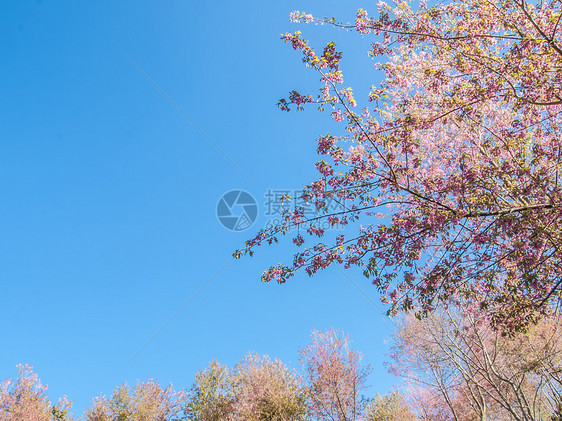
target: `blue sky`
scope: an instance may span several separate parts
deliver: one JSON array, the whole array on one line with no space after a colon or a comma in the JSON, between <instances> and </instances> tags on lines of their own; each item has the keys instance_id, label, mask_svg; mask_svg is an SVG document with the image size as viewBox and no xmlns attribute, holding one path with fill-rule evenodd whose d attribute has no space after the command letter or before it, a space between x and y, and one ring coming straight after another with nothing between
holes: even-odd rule
<instances>
[{"instance_id":1,"label":"blue sky","mask_svg":"<svg viewBox=\"0 0 562 421\"><path fill-rule=\"evenodd\" d=\"M130 358L230 260L231 253L267 221L264 205L267 189L296 189L315 179L315 140L319 134L342 129L313 108L303 113L281 113L274 104L293 89L316 93L319 77L304 67L298 54L278 38L282 32L301 30L316 48L333 39L344 52L343 70L364 104L368 88L379 78L366 54L369 40L352 33L289 23L289 13L295 9L351 20L358 6L374 12L375 3L343 0L209 2L181 0L157 1L93 1L21 0L0 4L1 57L0 76L0 295L3 344L0 348L0 379L16 375L16 363L32 363L54 399L67 393L79 414L95 395L108 394L121 382L152 378L178 388L190 386L196 372L214 358L232 365L249 351L270 354L297 368L299 347L307 345L310 330L333 327L345 330L374 367L370 393L384 392L396 382L383 368L390 323L364 294L378 303L376 291L358 272L347 272L362 292L335 268L309 278L303 273L284 285L260 284L260 275L268 265L292 261L290 245L260 248L255 257L232 262L131 362ZM218 223L215 208L222 193L241 188L254 195L260 208L256 226L245 232L229 232ZM136 67L140 67L248 176L243 175Z\"/></svg>"}]
</instances>

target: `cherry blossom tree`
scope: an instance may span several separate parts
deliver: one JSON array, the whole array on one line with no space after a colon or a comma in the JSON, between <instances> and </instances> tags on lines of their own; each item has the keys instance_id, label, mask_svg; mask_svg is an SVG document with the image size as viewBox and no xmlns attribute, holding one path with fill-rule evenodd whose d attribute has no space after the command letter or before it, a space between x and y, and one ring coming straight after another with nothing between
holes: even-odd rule
<instances>
[{"instance_id":1,"label":"cherry blossom tree","mask_svg":"<svg viewBox=\"0 0 562 421\"><path fill-rule=\"evenodd\" d=\"M58 405L52 405L46 395L46 391L47 387L42 384L37 374L33 372L31 365L22 366L18 365L19 376L17 380L8 379L0 385L0 419L7 421L22 421L26 420L41 421L70 421L72 418L70 413L71 403L64 397L59 401Z\"/></svg>"},{"instance_id":2,"label":"cherry blossom tree","mask_svg":"<svg viewBox=\"0 0 562 421\"><path fill-rule=\"evenodd\" d=\"M185 407L186 420L195 421L215 421L234 420L257 421L296 421L305 420L308 412L305 393L300 377L277 359L272 360L268 357L250 353L232 369L213 361L208 367L197 374L195 382L187 396Z\"/></svg>"},{"instance_id":3,"label":"cherry blossom tree","mask_svg":"<svg viewBox=\"0 0 562 421\"><path fill-rule=\"evenodd\" d=\"M404 397L398 392L395 391L383 396L377 394L374 400L370 403L366 411L365 421L416 421L418 418L406 403Z\"/></svg>"},{"instance_id":4,"label":"cherry blossom tree","mask_svg":"<svg viewBox=\"0 0 562 421\"><path fill-rule=\"evenodd\" d=\"M139 382L132 388L125 384L118 387L112 394L110 399L103 396L94 399L92 408L85 410L85 419L88 421L119 421L123 420L134 421L169 421L178 420L177 415L180 414L181 408L180 402L181 398L181 394L173 391L171 385L163 389L158 383L151 379L146 382Z\"/></svg>"},{"instance_id":5,"label":"cherry blossom tree","mask_svg":"<svg viewBox=\"0 0 562 421\"><path fill-rule=\"evenodd\" d=\"M391 371L404 379L411 402L422 420L545 420L556 414L562 395L562 336L559 316L546 317L527 331L513 336L502 335L491 328L485 314L460 308L440 309L421 321L410 315L405 317L401 326L394 336Z\"/></svg>"},{"instance_id":6,"label":"cherry blossom tree","mask_svg":"<svg viewBox=\"0 0 562 421\"><path fill-rule=\"evenodd\" d=\"M307 386L310 411L314 420L353 421L361 419L366 401L362 397L361 393L365 388L367 377L370 372L370 367L362 363L362 354L351 349L351 343L346 334L333 329L322 331L312 331L312 343L300 351L301 359Z\"/></svg>"},{"instance_id":7,"label":"cherry blossom tree","mask_svg":"<svg viewBox=\"0 0 562 421\"><path fill-rule=\"evenodd\" d=\"M494 324L510 330L522 329L551 311L562 295L562 209L561 205L562 41L560 34L562 3L557 0L530 2L523 0L449 0L432 4L420 0L419 5L397 0L391 7L380 0L375 18L360 8L351 24L294 11L293 21L343 28L373 40L369 51L382 75L382 83L375 83L360 107L351 87L343 86L342 55L332 41L317 53L299 31L283 35L283 40L302 53L305 64L320 74L320 93L315 96L294 91L279 103L281 110L300 109L313 102L322 110L329 110L333 119L342 124L341 134L322 134L317 141L318 153L324 157L315 164L321 176L304 189L302 198L315 205L318 215L307 219L301 206L287 211L282 225L258 232L235 257L252 253L259 244L277 242L281 234L294 233L293 242L303 250L296 253L292 264L279 264L266 271L261 280L284 282L301 269L311 275L335 263L347 268L360 266L390 305L390 314L414 308L420 315L430 312L438 302L469 299L488 311ZM320 223L347 225L349 230L324 244L319 238L326 234ZM328 207L330 200L345 204L345 209L334 214Z\"/></svg>"},{"instance_id":8,"label":"cherry blossom tree","mask_svg":"<svg viewBox=\"0 0 562 421\"><path fill-rule=\"evenodd\" d=\"M198 372L194 383L186 397L185 406L186 419L190 421L220 421L233 419L233 415L236 399L233 375L227 367L213 360L208 367Z\"/></svg>"},{"instance_id":9,"label":"cherry blossom tree","mask_svg":"<svg viewBox=\"0 0 562 421\"><path fill-rule=\"evenodd\" d=\"M260 356L256 354L249 354L234 368L234 378L236 386L236 404L234 409L235 419L250 421L298 421L307 419L308 408L304 389L300 378L280 361L276 359L272 361L266 356Z\"/></svg>"}]
</instances>

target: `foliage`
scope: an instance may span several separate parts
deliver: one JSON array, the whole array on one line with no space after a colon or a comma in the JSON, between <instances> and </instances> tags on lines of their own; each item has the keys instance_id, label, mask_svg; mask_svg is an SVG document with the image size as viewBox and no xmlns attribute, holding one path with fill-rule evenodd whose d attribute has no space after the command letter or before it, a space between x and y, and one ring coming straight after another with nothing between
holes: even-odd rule
<instances>
[{"instance_id":1,"label":"foliage","mask_svg":"<svg viewBox=\"0 0 562 421\"><path fill-rule=\"evenodd\" d=\"M398 392L394 391L384 396L377 394L374 399L369 405L366 411L365 421L414 421L418 419L406 403L404 397Z\"/></svg>"},{"instance_id":2,"label":"foliage","mask_svg":"<svg viewBox=\"0 0 562 421\"><path fill-rule=\"evenodd\" d=\"M252 252L259 244L277 242L279 236L295 230L294 243L301 247L308 240L311 244L295 255L293 264L273 266L263 274L262 280L284 282L302 268L310 275L335 263L347 267L360 266L390 305L390 313L414 308L420 314L428 314L439 301L452 302L468 298L490 313L493 323L511 331L521 330L547 313L561 297L562 285L562 213L560 188L562 103L562 42L560 34L562 3L556 0L529 2L522 0L450 0L430 6L422 0L418 8L399 0L392 7L381 1L377 17L371 17L361 8L351 24L294 11L292 20L349 29L374 39L369 52L383 76L383 82L372 87L368 97L370 104L359 109L351 88L343 86L342 55L330 41L320 54L315 52L299 32L283 34L283 40L302 53L305 64L320 73L321 89L316 97L293 91L288 99L278 102L282 110L299 109L312 102L331 111L331 116L346 127L343 135L324 134L318 138L318 152L325 157L316 164L321 176L305 188L302 198L314 204L319 216L307 220L301 207L287 212L282 225L258 232L235 257ZM319 223L346 225L358 220L363 224L325 244L314 238L325 234ZM332 214L327 205L330 201L345 202L346 210Z\"/></svg>"},{"instance_id":3,"label":"foliage","mask_svg":"<svg viewBox=\"0 0 562 421\"><path fill-rule=\"evenodd\" d=\"M560 420L560 404L562 400L562 338L559 315L547 316L526 332L504 336L490 327L488 316L471 308L448 307L439 309L427 318L418 319L410 315L404 316L399 329L394 334L390 370L404 380L401 390L405 393L392 392L369 400L362 396L370 370L345 334L337 330L313 331L311 344L300 350L302 371L295 372L276 359L251 353L231 369L214 361L196 375L194 384L188 392L175 392L170 385L164 389L156 381L139 382L132 388L124 384L115 389L109 398L102 396L95 398L91 407L82 414L85 421L302 421L310 420L351 421L447 421ZM46 396L46 388L28 366L19 366L20 376L17 381L7 380L0 388L0 419L8 421L71 421L70 404L64 397L56 406L52 406Z\"/></svg>"},{"instance_id":4,"label":"foliage","mask_svg":"<svg viewBox=\"0 0 562 421\"><path fill-rule=\"evenodd\" d=\"M234 377L237 400L235 408L235 419L250 421L292 421L305 420L308 411L301 379L280 361L276 359L272 361L267 356L261 357L256 354L249 354L234 368Z\"/></svg>"},{"instance_id":5,"label":"foliage","mask_svg":"<svg viewBox=\"0 0 562 421\"><path fill-rule=\"evenodd\" d=\"M94 399L93 407L85 411L85 417L87 421L170 421L175 420L180 411L180 395L173 391L171 385L163 389L158 383L151 379L146 382L139 382L132 389L126 384L119 386L112 394L110 400L103 396Z\"/></svg>"},{"instance_id":6,"label":"foliage","mask_svg":"<svg viewBox=\"0 0 562 421\"><path fill-rule=\"evenodd\" d=\"M0 385L0 419L7 421L21 421L25 420L42 421L71 421L70 409L71 405L65 397L60 400L58 405L52 406L45 393L47 387L42 384L36 373L33 373L31 365L23 366L19 364L18 369L19 377L15 382L10 378Z\"/></svg>"},{"instance_id":7,"label":"foliage","mask_svg":"<svg viewBox=\"0 0 562 421\"><path fill-rule=\"evenodd\" d=\"M360 419L365 405L365 400L360 396L370 372L370 367L362 363L362 355L358 352L351 349L351 343L346 334L333 329L322 331L312 331L312 343L300 351L309 398L310 411L313 417L323 420L351 421Z\"/></svg>"},{"instance_id":8,"label":"foliage","mask_svg":"<svg viewBox=\"0 0 562 421\"><path fill-rule=\"evenodd\" d=\"M236 400L232 375L227 367L213 360L207 368L198 372L193 385L186 398L185 409L186 419L190 421L215 421L228 420L233 412Z\"/></svg>"}]
</instances>

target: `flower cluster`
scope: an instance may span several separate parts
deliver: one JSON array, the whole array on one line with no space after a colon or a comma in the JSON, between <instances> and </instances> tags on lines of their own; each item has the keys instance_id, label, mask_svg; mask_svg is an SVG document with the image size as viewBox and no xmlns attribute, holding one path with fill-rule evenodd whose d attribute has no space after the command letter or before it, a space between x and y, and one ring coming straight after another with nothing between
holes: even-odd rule
<instances>
[{"instance_id":1,"label":"flower cluster","mask_svg":"<svg viewBox=\"0 0 562 421\"><path fill-rule=\"evenodd\" d=\"M321 215L311 222L297 213L287 215L282 225L258 233L237 256L250 252L263 241L271 243L294 227L322 220L347 224L361 219L362 228L334 245L314 244L296 254L292 265L274 266L262 279L283 282L301 268L311 275L335 263L348 267L360 266L390 305L390 313L413 308L420 314L430 312L438 301L453 302L469 297L489 312L495 324L511 329L521 329L548 312L562 296L562 192L561 186L562 166L562 41L559 34L562 3L552 0L536 4L520 0L452 0L435 6L412 9L407 2L397 2L394 8L380 2L378 18L359 10L353 23L347 24L295 12L292 19L304 22L320 22L374 37L370 53L385 76L382 83L374 86L360 115L353 110L357 104L350 88L343 88L342 56L331 41L318 56L298 32L283 37L301 52L306 64L320 73L321 90L316 99L296 93L279 103L282 110L316 101L320 110L330 106L332 118L344 125L343 136L327 134L318 139L318 152L327 157L316 164L321 176L306 188L306 195ZM324 206L327 199L348 202L347 211L334 215ZM321 236L324 230L307 225L310 236ZM304 244L300 237L294 243Z\"/></svg>"}]
</instances>

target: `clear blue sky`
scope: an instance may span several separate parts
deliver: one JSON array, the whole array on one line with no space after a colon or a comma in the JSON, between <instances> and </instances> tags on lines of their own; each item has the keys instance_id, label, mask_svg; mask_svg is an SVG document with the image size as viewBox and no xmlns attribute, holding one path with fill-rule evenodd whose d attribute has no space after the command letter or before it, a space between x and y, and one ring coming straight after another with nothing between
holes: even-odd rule
<instances>
[{"instance_id":1,"label":"clear blue sky","mask_svg":"<svg viewBox=\"0 0 562 421\"><path fill-rule=\"evenodd\" d=\"M255 257L232 262L131 362L131 357L231 258L231 253L265 223L264 206L266 189L296 189L315 178L315 138L320 134L341 129L313 109L300 114L279 112L274 104L292 89L316 92L319 78L301 63L301 57L279 39L280 33L300 29L315 47L335 39L344 51L343 69L364 104L368 87L379 78L366 54L368 41L353 33L289 23L289 13L295 9L352 20L358 6L375 11L375 2L321 0L307 1L118 1L21 0L1 3L0 130L0 285L1 319L0 380L16 374L16 363L32 363L54 399L67 393L78 413L101 393L109 394L119 383L151 378L178 388L190 386L196 372L214 358L232 365L250 350L275 356L296 367L299 347L307 344L310 330L332 327L346 330L374 367L371 393L384 392L396 382L383 368L390 328L383 314L335 268L309 278L303 273L284 285L260 283L260 273L271 264L293 261L290 245L259 249ZM252 193L260 204L258 221L250 231L234 233L223 229L214 211L221 194L238 187ZM142 75L132 62L141 67L225 152L249 177L245 177ZM373 287L356 271L348 274L373 301L379 302Z\"/></svg>"}]
</instances>

